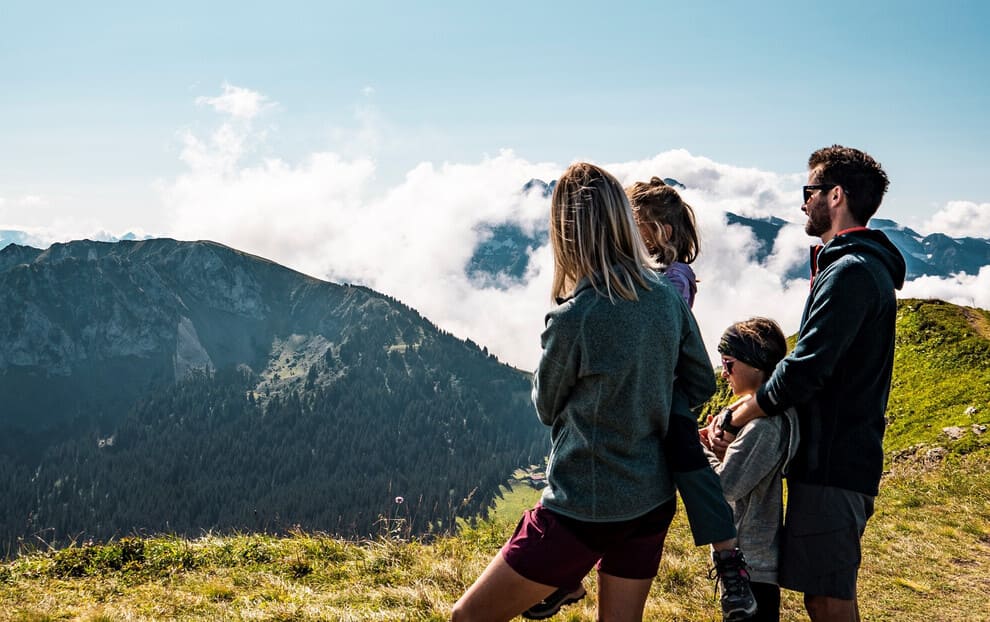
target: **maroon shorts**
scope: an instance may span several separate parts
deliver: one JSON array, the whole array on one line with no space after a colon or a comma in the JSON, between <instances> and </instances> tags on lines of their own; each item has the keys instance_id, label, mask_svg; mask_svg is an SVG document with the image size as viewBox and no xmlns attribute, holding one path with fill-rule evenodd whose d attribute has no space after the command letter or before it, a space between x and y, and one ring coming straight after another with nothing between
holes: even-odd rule
<instances>
[{"instance_id":1,"label":"maroon shorts","mask_svg":"<svg viewBox=\"0 0 990 622\"><path fill-rule=\"evenodd\" d=\"M668 528L676 510L676 501L672 499L644 515L630 520L615 522L586 522L560 515L539 505L524 513L513 535L501 550L501 554L510 567L525 578L546 585L557 587L576 587L593 567L606 574L626 579L652 579L657 573Z\"/></svg>"}]
</instances>

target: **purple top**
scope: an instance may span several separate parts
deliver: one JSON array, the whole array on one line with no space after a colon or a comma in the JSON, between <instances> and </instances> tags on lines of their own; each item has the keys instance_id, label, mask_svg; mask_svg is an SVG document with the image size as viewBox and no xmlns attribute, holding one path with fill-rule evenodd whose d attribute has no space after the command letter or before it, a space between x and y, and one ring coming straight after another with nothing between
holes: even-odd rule
<instances>
[{"instance_id":1,"label":"purple top","mask_svg":"<svg viewBox=\"0 0 990 622\"><path fill-rule=\"evenodd\" d=\"M663 273L687 302L688 306L692 308L697 290L696 277L692 268L687 264L679 262L672 262Z\"/></svg>"}]
</instances>

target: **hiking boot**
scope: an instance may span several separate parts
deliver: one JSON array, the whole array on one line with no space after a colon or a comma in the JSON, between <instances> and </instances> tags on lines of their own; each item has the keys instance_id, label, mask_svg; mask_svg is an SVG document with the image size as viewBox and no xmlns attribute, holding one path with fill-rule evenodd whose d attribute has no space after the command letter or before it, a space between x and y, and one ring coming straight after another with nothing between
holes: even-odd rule
<instances>
[{"instance_id":1,"label":"hiking boot","mask_svg":"<svg viewBox=\"0 0 990 622\"><path fill-rule=\"evenodd\" d=\"M586 591L580 584L577 588L560 588L540 602L526 610L521 614L523 618L531 620L540 620L548 618L556 614L563 606L577 602L584 598Z\"/></svg>"},{"instance_id":2,"label":"hiking boot","mask_svg":"<svg viewBox=\"0 0 990 622\"><path fill-rule=\"evenodd\" d=\"M748 619L757 613L757 605L750 586L749 567L746 563L743 554L738 548L729 550L712 552L712 558L714 566L709 573L709 578L716 580L716 594L721 591L721 605L724 622L731 622Z\"/></svg>"}]
</instances>

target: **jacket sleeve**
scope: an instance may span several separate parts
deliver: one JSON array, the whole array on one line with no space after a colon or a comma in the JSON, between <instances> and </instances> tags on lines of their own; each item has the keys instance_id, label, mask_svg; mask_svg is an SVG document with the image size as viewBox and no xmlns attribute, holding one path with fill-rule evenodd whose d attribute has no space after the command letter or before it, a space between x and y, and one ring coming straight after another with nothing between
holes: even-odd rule
<instances>
[{"instance_id":1,"label":"jacket sleeve","mask_svg":"<svg viewBox=\"0 0 990 622\"><path fill-rule=\"evenodd\" d=\"M778 421L757 421L749 423L729 446L721 463L713 466L721 481L724 495L727 501L733 502L746 496L768 475L780 464L783 457Z\"/></svg>"},{"instance_id":2,"label":"jacket sleeve","mask_svg":"<svg viewBox=\"0 0 990 622\"><path fill-rule=\"evenodd\" d=\"M714 372L699 331L693 316L685 304L683 308L685 312L684 326L678 359L675 371L678 387L686 399L689 407L694 409L704 404L716 391L716 385Z\"/></svg>"},{"instance_id":3,"label":"jacket sleeve","mask_svg":"<svg viewBox=\"0 0 990 622\"><path fill-rule=\"evenodd\" d=\"M817 394L835 371L838 363L847 353L869 315L868 303L878 295L874 278L864 266L855 263L846 265L832 273L820 276L808 308L799 339L793 351L779 363L768 381L757 391L756 398L760 407L769 415L778 415L801 399Z\"/></svg>"},{"instance_id":4,"label":"jacket sleeve","mask_svg":"<svg viewBox=\"0 0 990 622\"><path fill-rule=\"evenodd\" d=\"M718 473L721 468L722 463L714 453L708 448L703 446L702 449L705 455L705 456L713 470Z\"/></svg>"},{"instance_id":5,"label":"jacket sleeve","mask_svg":"<svg viewBox=\"0 0 990 622\"><path fill-rule=\"evenodd\" d=\"M580 325L572 314L550 312L547 316L545 329L541 336L542 356L534 377L532 396L540 421L546 425L552 426L563 409L576 382L580 365Z\"/></svg>"},{"instance_id":6,"label":"jacket sleeve","mask_svg":"<svg viewBox=\"0 0 990 622\"><path fill-rule=\"evenodd\" d=\"M683 270L676 268L676 264L666 270L664 275L690 307L692 301L692 288L694 284Z\"/></svg>"}]
</instances>

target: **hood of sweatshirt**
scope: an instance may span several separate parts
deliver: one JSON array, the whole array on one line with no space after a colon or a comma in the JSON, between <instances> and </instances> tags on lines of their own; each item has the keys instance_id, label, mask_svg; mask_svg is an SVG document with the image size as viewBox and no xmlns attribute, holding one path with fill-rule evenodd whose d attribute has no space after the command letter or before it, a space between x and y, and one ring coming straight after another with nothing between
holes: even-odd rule
<instances>
[{"instance_id":1,"label":"hood of sweatshirt","mask_svg":"<svg viewBox=\"0 0 990 622\"><path fill-rule=\"evenodd\" d=\"M900 252L882 231L862 227L841 232L823 246L814 247L812 251L812 272L813 278L820 271L843 256L853 253L869 253L876 257L890 274L897 290L902 288L906 274L906 265L903 257Z\"/></svg>"}]
</instances>

